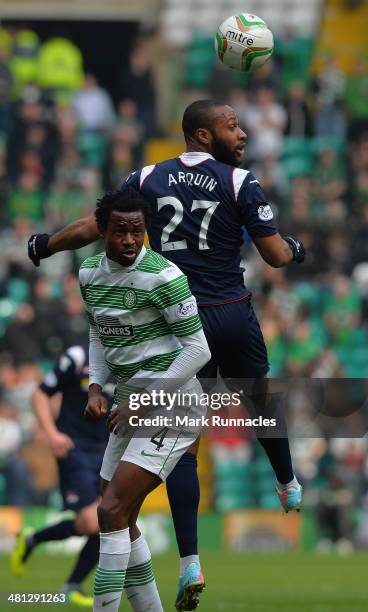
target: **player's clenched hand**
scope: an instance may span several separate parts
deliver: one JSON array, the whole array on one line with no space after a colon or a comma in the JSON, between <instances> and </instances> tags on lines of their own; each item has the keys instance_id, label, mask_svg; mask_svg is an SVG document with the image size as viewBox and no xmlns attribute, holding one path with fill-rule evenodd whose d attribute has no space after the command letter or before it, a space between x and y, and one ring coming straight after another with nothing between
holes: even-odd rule
<instances>
[{"instance_id":1,"label":"player's clenched hand","mask_svg":"<svg viewBox=\"0 0 368 612\"><path fill-rule=\"evenodd\" d=\"M111 410L107 420L108 420L108 425L110 432L117 434L119 429L119 433L121 433L128 427L128 423L130 414L128 400L119 406L116 406Z\"/></svg>"},{"instance_id":2,"label":"player's clenched hand","mask_svg":"<svg viewBox=\"0 0 368 612\"><path fill-rule=\"evenodd\" d=\"M51 256L52 254L51 250L48 247L48 241L50 236L47 234L33 234L28 241L28 257L30 258L34 265L38 267L40 264L40 260Z\"/></svg>"},{"instance_id":3,"label":"player's clenched hand","mask_svg":"<svg viewBox=\"0 0 368 612\"><path fill-rule=\"evenodd\" d=\"M101 393L102 389L97 385L91 385L90 388L88 402L84 414L85 417L95 422L99 421L108 411L108 406L106 398Z\"/></svg>"},{"instance_id":4,"label":"player's clenched hand","mask_svg":"<svg viewBox=\"0 0 368 612\"><path fill-rule=\"evenodd\" d=\"M74 446L72 439L68 435L58 431L56 431L49 436L49 442L53 455L58 459L65 458L69 452Z\"/></svg>"},{"instance_id":5,"label":"player's clenched hand","mask_svg":"<svg viewBox=\"0 0 368 612\"><path fill-rule=\"evenodd\" d=\"M293 261L294 261L298 263L303 263L305 259L306 255L306 251L304 246L302 242L299 240L290 236L287 236L283 238L288 244L292 252L293 256Z\"/></svg>"}]
</instances>

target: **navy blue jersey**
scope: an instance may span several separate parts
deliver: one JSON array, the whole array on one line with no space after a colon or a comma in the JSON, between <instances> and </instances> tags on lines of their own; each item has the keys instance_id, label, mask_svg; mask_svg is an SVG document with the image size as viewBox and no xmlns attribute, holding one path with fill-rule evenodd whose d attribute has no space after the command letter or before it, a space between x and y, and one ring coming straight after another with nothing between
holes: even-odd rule
<instances>
[{"instance_id":1,"label":"navy blue jersey","mask_svg":"<svg viewBox=\"0 0 368 612\"><path fill-rule=\"evenodd\" d=\"M121 188L128 184L139 190L151 205L151 217L148 227L148 231L151 247L176 264L188 277L190 288L200 305L221 304L238 300L250 295L244 284L243 269L240 265L240 248L243 242L243 227L251 238L269 236L277 232L272 211L256 178L246 170L235 168L217 161L208 153L190 152L179 157L146 167L131 174Z\"/></svg>"},{"instance_id":2,"label":"navy blue jersey","mask_svg":"<svg viewBox=\"0 0 368 612\"><path fill-rule=\"evenodd\" d=\"M84 412L88 399L89 378L88 359L88 349L81 346L72 346L60 358L53 370L47 373L39 388L50 397L58 392L62 394L61 408L56 423L58 430L69 435L77 448L89 450L105 448L108 440L108 431L106 420L102 419L97 423L92 423L84 418Z\"/></svg>"}]
</instances>

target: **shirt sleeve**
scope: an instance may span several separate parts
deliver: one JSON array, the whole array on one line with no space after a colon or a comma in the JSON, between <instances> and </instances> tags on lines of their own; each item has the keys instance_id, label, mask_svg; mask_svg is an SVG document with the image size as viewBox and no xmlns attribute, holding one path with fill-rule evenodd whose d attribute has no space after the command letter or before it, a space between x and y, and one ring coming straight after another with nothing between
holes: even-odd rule
<instances>
[{"instance_id":1,"label":"shirt sleeve","mask_svg":"<svg viewBox=\"0 0 368 612\"><path fill-rule=\"evenodd\" d=\"M123 180L120 186L120 190L123 191L125 187L132 187L138 191L140 191L140 180L141 170L138 170L133 172L124 180Z\"/></svg>"},{"instance_id":2,"label":"shirt sleeve","mask_svg":"<svg viewBox=\"0 0 368 612\"><path fill-rule=\"evenodd\" d=\"M84 366L86 361L86 357L84 349L80 346L75 346L69 348L66 352L62 354L52 371L46 374L40 388L47 396L51 397L58 392L62 392L69 386L76 381L76 378L79 374Z\"/></svg>"},{"instance_id":3,"label":"shirt sleeve","mask_svg":"<svg viewBox=\"0 0 368 612\"><path fill-rule=\"evenodd\" d=\"M155 307L161 312L170 328L171 332L179 338L196 332L202 329L202 325L198 313L197 305L195 297L191 293L188 283L187 278L179 269L172 266L162 272L159 276L159 281L158 286L151 291L150 300Z\"/></svg>"},{"instance_id":4,"label":"shirt sleeve","mask_svg":"<svg viewBox=\"0 0 368 612\"><path fill-rule=\"evenodd\" d=\"M86 280L86 270L80 269L79 274L80 288L85 307L88 320L90 325L89 342L89 384L97 384L103 387L107 380L109 374L109 370L104 357L104 352L98 334L96 323L94 319L92 311L86 300L85 286Z\"/></svg>"},{"instance_id":5,"label":"shirt sleeve","mask_svg":"<svg viewBox=\"0 0 368 612\"><path fill-rule=\"evenodd\" d=\"M108 379L110 372L105 360L103 348L100 341L97 330L95 326L90 326L89 347L89 384L97 384L103 387Z\"/></svg>"},{"instance_id":6,"label":"shirt sleeve","mask_svg":"<svg viewBox=\"0 0 368 612\"><path fill-rule=\"evenodd\" d=\"M274 235L278 231L276 226L272 209L267 201L266 197L257 180L252 173L248 173L239 191L237 198L237 204L239 208L242 221L248 233L252 237L264 237Z\"/></svg>"},{"instance_id":7,"label":"shirt sleeve","mask_svg":"<svg viewBox=\"0 0 368 612\"><path fill-rule=\"evenodd\" d=\"M93 315L92 311L86 300L86 294L85 285L87 280L86 275L88 274L88 270L80 268L79 273L79 282L80 290L84 305L87 318L90 326L96 327L96 324Z\"/></svg>"}]
</instances>

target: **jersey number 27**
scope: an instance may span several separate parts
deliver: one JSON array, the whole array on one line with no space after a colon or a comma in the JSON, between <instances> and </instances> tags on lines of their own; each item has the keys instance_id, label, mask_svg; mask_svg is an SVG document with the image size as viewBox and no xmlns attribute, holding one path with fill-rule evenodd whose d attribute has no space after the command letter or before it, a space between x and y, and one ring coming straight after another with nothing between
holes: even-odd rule
<instances>
[{"instance_id":1,"label":"jersey number 27","mask_svg":"<svg viewBox=\"0 0 368 612\"><path fill-rule=\"evenodd\" d=\"M181 201L175 197L171 196L167 196L157 199L159 212L165 206L172 206L175 212L173 216L163 229L161 237L161 247L162 251L180 250L187 249L187 240L169 241L170 234L174 232L178 225L182 222L184 213ZM210 248L207 241L207 234L210 221L212 216L220 202L201 200L193 200L191 210L192 212L198 209L206 210L201 223L199 233L199 243L198 248L201 250L206 250Z\"/></svg>"}]
</instances>

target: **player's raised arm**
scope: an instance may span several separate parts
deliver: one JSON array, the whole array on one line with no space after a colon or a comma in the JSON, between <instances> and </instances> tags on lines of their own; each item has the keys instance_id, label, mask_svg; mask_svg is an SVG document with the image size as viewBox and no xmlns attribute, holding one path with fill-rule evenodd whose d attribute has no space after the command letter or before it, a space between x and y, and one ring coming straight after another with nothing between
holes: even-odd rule
<instances>
[{"instance_id":1,"label":"player's raised arm","mask_svg":"<svg viewBox=\"0 0 368 612\"><path fill-rule=\"evenodd\" d=\"M96 220L93 212L92 214L77 220L69 224L52 235L46 234L33 234L28 241L28 256L37 268L40 264L40 260L52 256L54 253L67 250L76 250L96 241L99 237ZM130 174L126 180L120 185L120 190L127 186L131 186L138 190L140 187L140 170Z\"/></svg>"},{"instance_id":2,"label":"player's raised arm","mask_svg":"<svg viewBox=\"0 0 368 612\"><path fill-rule=\"evenodd\" d=\"M93 213L72 223L63 228L51 236L48 234L33 234L28 241L28 256L36 266L39 266L40 260L48 257L57 252L67 250L75 250L87 245L97 240L99 236L95 218Z\"/></svg>"}]
</instances>

